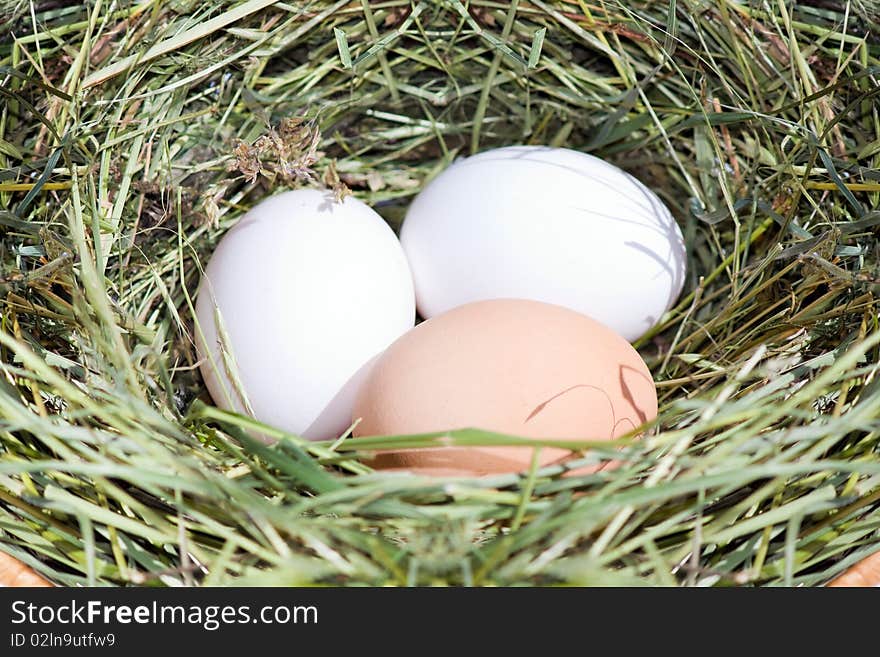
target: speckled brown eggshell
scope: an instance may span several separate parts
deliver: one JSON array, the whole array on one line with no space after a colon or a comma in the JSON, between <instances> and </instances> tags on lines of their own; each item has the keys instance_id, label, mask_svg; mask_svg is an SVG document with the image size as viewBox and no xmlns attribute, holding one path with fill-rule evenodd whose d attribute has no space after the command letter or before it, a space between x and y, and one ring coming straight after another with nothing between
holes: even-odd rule
<instances>
[{"instance_id":1,"label":"speckled brown eggshell","mask_svg":"<svg viewBox=\"0 0 880 657\"><path fill-rule=\"evenodd\" d=\"M465 304L425 321L395 341L377 361L360 390L354 406L353 420L361 419L355 430L355 436L416 434L466 428L478 428L525 437L584 440L614 439L657 417L656 388L647 366L629 343L606 326L578 312L547 303L515 299L498 299ZM533 449L518 447L443 447L379 452L370 464L376 468L445 476L474 476L522 471L530 465ZM540 456L542 466L569 456L570 451L544 448Z\"/></svg>"}]
</instances>

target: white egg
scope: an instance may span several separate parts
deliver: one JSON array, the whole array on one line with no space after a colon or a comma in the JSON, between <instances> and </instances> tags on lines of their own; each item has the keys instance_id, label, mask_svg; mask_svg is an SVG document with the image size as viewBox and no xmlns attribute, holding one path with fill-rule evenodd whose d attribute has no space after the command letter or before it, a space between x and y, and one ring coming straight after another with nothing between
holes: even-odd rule
<instances>
[{"instance_id":1,"label":"white egg","mask_svg":"<svg viewBox=\"0 0 880 657\"><path fill-rule=\"evenodd\" d=\"M569 307L602 322L632 342L656 324L680 294L685 277L686 255L681 231L661 200L631 175L597 157L567 149L531 146L519 146L492 150L456 162L427 185L410 206L401 231L401 241L410 263L420 315L428 318L465 303L495 298L526 298Z\"/></svg>"},{"instance_id":2,"label":"white egg","mask_svg":"<svg viewBox=\"0 0 880 657\"><path fill-rule=\"evenodd\" d=\"M414 289L407 261L394 232L374 210L351 196L339 204L328 192L301 190L276 195L256 205L222 238L208 264L198 293L196 343L201 360L200 369L216 405L252 416L265 423L310 439L330 439L349 427L354 397L373 359L415 323Z\"/></svg>"}]
</instances>

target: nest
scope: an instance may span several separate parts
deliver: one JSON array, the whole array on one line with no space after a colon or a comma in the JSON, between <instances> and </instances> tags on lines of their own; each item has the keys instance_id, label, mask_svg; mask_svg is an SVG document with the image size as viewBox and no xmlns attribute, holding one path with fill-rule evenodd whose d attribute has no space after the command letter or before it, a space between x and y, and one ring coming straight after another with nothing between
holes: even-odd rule
<instances>
[{"instance_id":1,"label":"nest","mask_svg":"<svg viewBox=\"0 0 880 657\"><path fill-rule=\"evenodd\" d=\"M755 3L401 0L273 3L265 0L155 3L56 3L5 2L0 45L0 248L2 303L0 341L0 548L61 585L330 584L464 584L820 585L876 549L880 536L880 407L878 286L880 31L868 2ZM620 466L573 477L561 465L484 479L448 481L371 472L358 458L392 439L313 443L276 431L280 441L270 448L248 438L254 421L213 408L199 376L192 336L193 298L203 264L226 229L269 192L320 185L370 202L395 228L422 184L460 155L518 142L562 146L596 154L631 172L662 196L683 229L689 253L689 278L678 304L637 346L657 381L661 410L650 436L575 456L571 468L613 457ZM407 445L508 444L515 439L476 431L407 438Z\"/></svg>"}]
</instances>

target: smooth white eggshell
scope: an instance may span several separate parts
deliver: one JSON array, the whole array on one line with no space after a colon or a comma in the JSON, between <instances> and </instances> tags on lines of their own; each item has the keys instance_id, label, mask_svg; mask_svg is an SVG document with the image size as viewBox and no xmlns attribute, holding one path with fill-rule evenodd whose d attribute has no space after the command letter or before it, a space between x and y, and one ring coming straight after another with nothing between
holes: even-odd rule
<instances>
[{"instance_id":1,"label":"smooth white eggshell","mask_svg":"<svg viewBox=\"0 0 880 657\"><path fill-rule=\"evenodd\" d=\"M468 302L497 298L524 298L565 306L597 319L632 342L656 324L680 294L685 277L686 255L681 231L663 202L634 177L597 157L567 149L533 146L518 146L492 150L458 161L430 182L411 204L401 231L401 241L410 263L419 313L426 319Z\"/></svg>"},{"instance_id":2,"label":"smooth white eggshell","mask_svg":"<svg viewBox=\"0 0 880 657\"><path fill-rule=\"evenodd\" d=\"M222 238L209 262L198 293L196 313L203 335L196 329L196 344L201 360L200 368L209 391L217 406L252 415L263 422L310 439L330 439L349 427L354 398L372 360L399 336L414 326L415 312L413 285L406 258L393 231L372 208L350 196L338 204L330 193L314 190L300 190L276 195L255 206ZM230 375L230 362L236 370L251 409L242 400ZM215 321L215 309L219 310L228 345ZM232 358L221 356L221 342Z\"/></svg>"}]
</instances>

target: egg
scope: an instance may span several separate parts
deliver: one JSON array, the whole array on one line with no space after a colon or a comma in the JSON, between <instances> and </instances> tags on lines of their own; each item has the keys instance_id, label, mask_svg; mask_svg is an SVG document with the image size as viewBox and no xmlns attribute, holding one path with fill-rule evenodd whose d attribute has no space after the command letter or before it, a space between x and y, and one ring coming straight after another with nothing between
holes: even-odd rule
<instances>
[{"instance_id":1,"label":"egg","mask_svg":"<svg viewBox=\"0 0 880 657\"><path fill-rule=\"evenodd\" d=\"M353 412L356 436L415 434L467 428L479 428L516 436L547 439L604 440L622 436L657 416L657 396L651 373L637 351L623 338L596 320L562 306L523 299L496 299L462 305L429 319L399 338L377 359L357 397ZM480 475L521 471L529 466L534 449L527 447L455 447L381 451L371 463L372 467L439 475ZM570 456L569 450L543 447L539 460L542 466Z\"/></svg>"},{"instance_id":2,"label":"egg","mask_svg":"<svg viewBox=\"0 0 880 657\"><path fill-rule=\"evenodd\" d=\"M515 146L488 151L456 162L430 182L412 202L401 230L401 241L413 271L418 311L426 319L468 302L496 298L526 298L565 306L597 319L630 340L637 339L657 323L680 295L686 272L686 253L681 231L664 203L633 176L598 158L569 149L531 146Z\"/></svg>"},{"instance_id":3,"label":"egg","mask_svg":"<svg viewBox=\"0 0 880 657\"><path fill-rule=\"evenodd\" d=\"M375 356L415 324L414 288L406 259L394 232L373 209L351 196L338 203L330 193L314 190L300 190L274 195L252 208L221 240L208 263L198 292L196 341L202 375L213 400L220 407L252 416L262 422L310 439L334 438L349 426L355 395Z\"/></svg>"}]
</instances>

